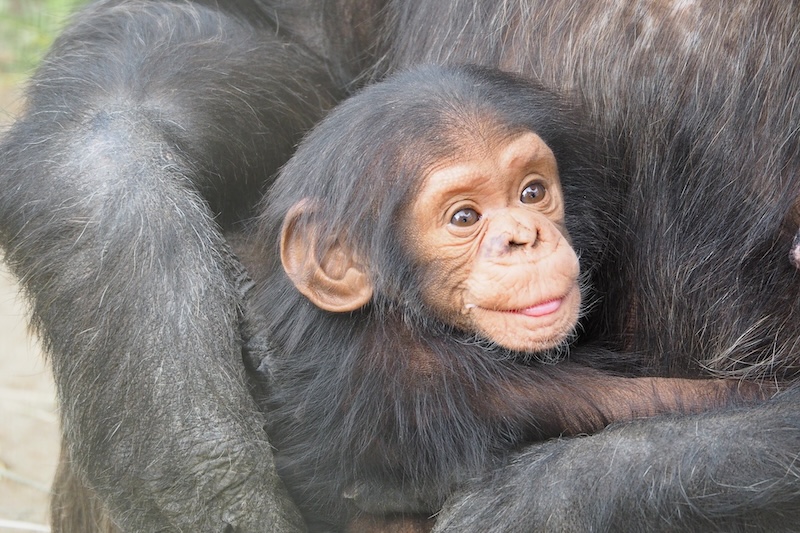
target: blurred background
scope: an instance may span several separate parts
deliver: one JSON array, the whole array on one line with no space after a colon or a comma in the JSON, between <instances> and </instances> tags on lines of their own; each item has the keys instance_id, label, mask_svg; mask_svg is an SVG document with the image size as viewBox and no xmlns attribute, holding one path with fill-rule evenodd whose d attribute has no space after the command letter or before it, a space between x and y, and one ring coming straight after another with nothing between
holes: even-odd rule
<instances>
[{"instance_id":1,"label":"blurred background","mask_svg":"<svg viewBox=\"0 0 800 533\"><path fill-rule=\"evenodd\" d=\"M48 531L49 489L57 462L59 445L59 427L50 370L35 338L27 329L27 308L16 281L4 266L0 255L0 533L23 531ZM26 81L71 13L87 0L0 0L0 136L24 107L22 96Z\"/></svg>"}]
</instances>

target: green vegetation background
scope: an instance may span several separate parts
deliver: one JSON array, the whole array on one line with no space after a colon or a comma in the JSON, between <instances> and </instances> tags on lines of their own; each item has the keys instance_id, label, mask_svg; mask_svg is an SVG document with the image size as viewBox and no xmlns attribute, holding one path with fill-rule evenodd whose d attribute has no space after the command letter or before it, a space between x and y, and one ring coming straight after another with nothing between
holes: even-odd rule
<instances>
[{"instance_id":1,"label":"green vegetation background","mask_svg":"<svg viewBox=\"0 0 800 533\"><path fill-rule=\"evenodd\" d=\"M0 0L0 84L9 85L18 83L26 78L43 56L58 31L68 19L69 15L88 0Z\"/></svg>"}]
</instances>

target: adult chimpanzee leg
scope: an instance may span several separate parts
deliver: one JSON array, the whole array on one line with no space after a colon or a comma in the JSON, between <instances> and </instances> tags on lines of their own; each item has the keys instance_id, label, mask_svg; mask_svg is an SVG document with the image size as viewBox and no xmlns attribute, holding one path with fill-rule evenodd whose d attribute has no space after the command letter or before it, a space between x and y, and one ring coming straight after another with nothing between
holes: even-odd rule
<instances>
[{"instance_id":1,"label":"adult chimpanzee leg","mask_svg":"<svg viewBox=\"0 0 800 533\"><path fill-rule=\"evenodd\" d=\"M33 319L49 351L55 375L69 463L62 464L62 493L57 497L56 522L66 531L88 530L87 522L68 517L74 509L68 489L84 484L95 493L118 528L131 531L292 531L300 522L276 478L260 415L247 390L238 331L239 302L234 281L237 265L227 253L222 231L247 213L260 186L289 153L300 132L312 124L334 99L327 66L305 48L282 41L253 5L240 1L227 12L189 3L103 2L79 15L59 40L31 84L27 110L0 143L0 238L8 263L22 280L33 306ZM236 9L248 10L247 17L235 14Z\"/></svg>"},{"instance_id":2,"label":"adult chimpanzee leg","mask_svg":"<svg viewBox=\"0 0 800 533\"><path fill-rule=\"evenodd\" d=\"M533 446L515 456L506 466L477 479L453 496L439 515L435 532L486 531L489 523L504 531L542 530L568 532L605 531L624 532L657 531L665 532L712 531L736 532L753 531L796 531L800 518L800 465L796 462L800 441L797 411L800 389L795 388L769 403L752 408L704 414L696 417L661 418L614 426L588 438L554 440Z\"/></svg>"}]
</instances>

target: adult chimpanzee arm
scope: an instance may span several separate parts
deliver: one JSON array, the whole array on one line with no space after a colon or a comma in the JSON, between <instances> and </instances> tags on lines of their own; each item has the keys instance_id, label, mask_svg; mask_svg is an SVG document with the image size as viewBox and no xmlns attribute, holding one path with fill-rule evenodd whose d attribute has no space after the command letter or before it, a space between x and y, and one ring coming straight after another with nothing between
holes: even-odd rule
<instances>
[{"instance_id":1,"label":"adult chimpanzee arm","mask_svg":"<svg viewBox=\"0 0 800 533\"><path fill-rule=\"evenodd\" d=\"M276 477L261 415L248 392L237 331L239 303L234 280L235 264L225 252L222 228L235 220L231 213L246 215L263 181L283 161L302 131L315 121L334 98L323 62L301 47L283 42L263 21L188 3L104 2L80 14L58 42L31 84L27 110L0 143L0 240L10 266L21 279L32 303L33 321L47 346L55 375L68 457L60 479L82 480L100 499L112 521L125 531L291 531L301 528L298 514L289 503ZM59 491L57 480L55 513L79 495ZM58 527L72 531L91 529L68 519Z\"/></svg>"},{"instance_id":2,"label":"adult chimpanzee arm","mask_svg":"<svg viewBox=\"0 0 800 533\"><path fill-rule=\"evenodd\" d=\"M800 474L797 452L800 448L800 416L796 408L800 390L794 389L758 406L694 416L641 420L609 428L591 437L560 440L535 445L515 456L508 466L477 479L449 500L437 523L436 532L486 531L488 523L496 531L769 531L794 531L800 521L800 493L797 481Z\"/></svg>"}]
</instances>

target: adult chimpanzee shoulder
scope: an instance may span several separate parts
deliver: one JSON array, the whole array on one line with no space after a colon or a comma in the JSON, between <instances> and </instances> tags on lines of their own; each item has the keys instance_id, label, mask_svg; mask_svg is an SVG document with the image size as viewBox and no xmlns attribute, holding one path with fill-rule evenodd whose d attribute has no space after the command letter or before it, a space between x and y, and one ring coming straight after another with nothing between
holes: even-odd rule
<instances>
[{"instance_id":1,"label":"adult chimpanzee shoulder","mask_svg":"<svg viewBox=\"0 0 800 533\"><path fill-rule=\"evenodd\" d=\"M229 236L241 233L276 170L289 159L298 140L336 104L363 84L418 63L479 64L517 72L577 101L601 140L597 153L623 182L614 186L613 226L602 217L575 226L573 201L592 205L594 191L564 190L566 224L578 253L591 250L582 239L604 234L603 254L588 272L598 298L575 345L603 344L607 357L593 366L642 379L726 378L791 386L799 373L795 317L800 308L800 278L787 257L798 225L800 76L796 63L800 6L780 0L682 2L542 0L486 0L181 1L104 0L77 14L30 83L26 109L0 143L0 239L8 264L23 282L55 372L63 425L64 453L54 489L53 528L62 531L296 531L304 524L276 473L261 405L251 334L262 328ZM790 391L762 404L625 422L591 436L531 444L454 487L435 523L438 530L793 530L800 521L800 481L796 459L800 436L797 392ZM368 478L351 493L358 508L373 513L413 511L413 488L401 483L395 490L410 507L394 509L382 484ZM626 353L641 356L635 369Z\"/></svg>"}]
</instances>

